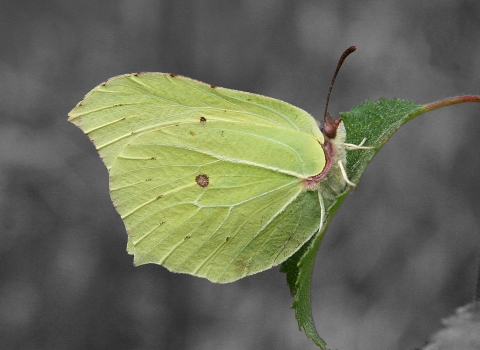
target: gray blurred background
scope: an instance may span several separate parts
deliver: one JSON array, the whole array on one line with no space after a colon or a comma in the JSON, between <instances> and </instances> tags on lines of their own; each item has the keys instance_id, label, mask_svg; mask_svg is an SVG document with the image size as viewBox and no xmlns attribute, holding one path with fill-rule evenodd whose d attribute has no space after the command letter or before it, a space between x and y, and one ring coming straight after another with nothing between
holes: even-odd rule
<instances>
[{"instance_id":1,"label":"gray blurred background","mask_svg":"<svg viewBox=\"0 0 480 350\"><path fill-rule=\"evenodd\" d=\"M151 265L134 268L125 248L127 239L122 222L109 200L107 171L87 137L67 120L67 114L94 86L115 75L140 71L175 72L216 85L280 98L321 117L329 84L340 54L351 44L359 49L347 59L334 89L329 111L335 116L368 99L400 97L423 104L458 94L480 94L480 6L477 0L409 1L353 1L347 0L307 1L254 0L162 1L147 0L127 1L25 0L0 2L0 339L3 349L314 349L314 344L298 331L285 278L276 268L231 284L217 285L195 277L170 273L162 267ZM357 190L350 195L332 223L318 255L312 288L313 310L318 329L331 349L411 349L421 346L440 325L439 320L472 300L478 263L480 190L480 104L453 106L424 115L401 128L368 167Z\"/></svg>"}]
</instances>

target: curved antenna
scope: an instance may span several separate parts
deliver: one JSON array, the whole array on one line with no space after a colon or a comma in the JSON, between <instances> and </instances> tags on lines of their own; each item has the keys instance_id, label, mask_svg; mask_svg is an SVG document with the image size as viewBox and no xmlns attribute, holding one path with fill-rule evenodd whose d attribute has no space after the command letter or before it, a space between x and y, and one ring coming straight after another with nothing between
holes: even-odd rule
<instances>
[{"instance_id":1,"label":"curved antenna","mask_svg":"<svg viewBox=\"0 0 480 350\"><path fill-rule=\"evenodd\" d=\"M347 49L344 52L340 58L335 72L333 77L331 83L327 97L326 105L325 110L324 117L325 121L327 119L329 99L331 94L336 77L343 63L347 56L354 52L356 50L356 46L352 46Z\"/></svg>"}]
</instances>

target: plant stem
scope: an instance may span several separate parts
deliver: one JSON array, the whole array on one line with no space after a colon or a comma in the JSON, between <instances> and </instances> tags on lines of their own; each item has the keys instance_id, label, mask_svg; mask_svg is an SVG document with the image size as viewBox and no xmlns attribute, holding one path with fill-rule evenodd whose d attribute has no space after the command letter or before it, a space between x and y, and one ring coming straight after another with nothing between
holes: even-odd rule
<instances>
[{"instance_id":1,"label":"plant stem","mask_svg":"<svg viewBox=\"0 0 480 350\"><path fill-rule=\"evenodd\" d=\"M416 112L412 113L409 117L405 122L410 120L421 114L440 108L449 106L457 104L471 102L475 102L480 103L480 96L476 95L466 95L464 96L460 96L449 98L442 100L423 105Z\"/></svg>"},{"instance_id":2,"label":"plant stem","mask_svg":"<svg viewBox=\"0 0 480 350\"><path fill-rule=\"evenodd\" d=\"M464 96L460 96L449 98L431 103L429 104L423 105L422 111L423 113L439 108L457 104L469 102L480 102L480 96L474 95L468 95Z\"/></svg>"}]
</instances>

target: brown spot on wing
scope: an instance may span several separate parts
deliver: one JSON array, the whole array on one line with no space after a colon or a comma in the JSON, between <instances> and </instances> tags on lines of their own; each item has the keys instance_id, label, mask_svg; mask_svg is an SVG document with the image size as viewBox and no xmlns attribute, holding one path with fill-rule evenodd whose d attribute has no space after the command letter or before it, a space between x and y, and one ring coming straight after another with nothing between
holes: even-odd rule
<instances>
[{"instance_id":1,"label":"brown spot on wing","mask_svg":"<svg viewBox=\"0 0 480 350\"><path fill-rule=\"evenodd\" d=\"M209 179L207 175L205 174L201 174L197 176L196 179L195 179L198 185L205 188L207 187L209 183Z\"/></svg>"}]
</instances>

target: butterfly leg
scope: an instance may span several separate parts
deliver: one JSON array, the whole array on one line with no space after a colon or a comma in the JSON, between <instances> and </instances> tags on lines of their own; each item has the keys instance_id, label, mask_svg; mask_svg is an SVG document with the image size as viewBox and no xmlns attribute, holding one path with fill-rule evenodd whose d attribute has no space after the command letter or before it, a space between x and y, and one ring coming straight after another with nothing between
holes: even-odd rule
<instances>
[{"instance_id":1,"label":"butterfly leg","mask_svg":"<svg viewBox=\"0 0 480 350\"><path fill-rule=\"evenodd\" d=\"M322 195L319 191L318 193L318 197L320 206L320 219L319 232L322 230L325 218L325 207Z\"/></svg>"},{"instance_id":2,"label":"butterfly leg","mask_svg":"<svg viewBox=\"0 0 480 350\"><path fill-rule=\"evenodd\" d=\"M363 146L367 139L368 138L364 138L361 143L357 145L348 143L344 143L344 146L346 150L365 150L374 149L377 147L371 146Z\"/></svg>"},{"instance_id":3,"label":"butterfly leg","mask_svg":"<svg viewBox=\"0 0 480 350\"><path fill-rule=\"evenodd\" d=\"M351 186L354 187L356 187L356 184L349 180L345 169L341 160L339 160L338 163L340 169L343 177L346 183Z\"/></svg>"}]
</instances>

